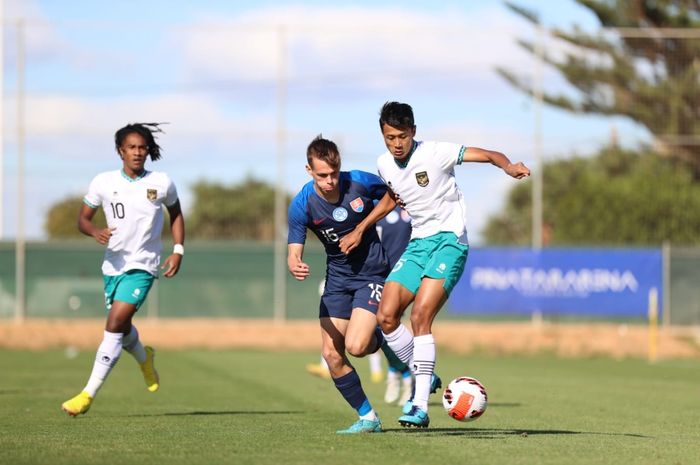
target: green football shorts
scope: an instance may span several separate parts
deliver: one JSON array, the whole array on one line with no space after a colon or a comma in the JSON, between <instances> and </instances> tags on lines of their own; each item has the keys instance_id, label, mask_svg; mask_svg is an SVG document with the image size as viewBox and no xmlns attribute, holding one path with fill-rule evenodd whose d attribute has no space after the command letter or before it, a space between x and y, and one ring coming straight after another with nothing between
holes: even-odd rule
<instances>
[{"instance_id":1,"label":"green football shorts","mask_svg":"<svg viewBox=\"0 0 700 465\"><path fill-rule=\"evenodd\" d=\"M109 276L103 275L104 284L105 304L107 310L110 311L113 301L120 301L135 305L137 311L145 300L153 284L155 277L144 270L135 269L116 276Z\"/></svg>"},{"instance_id":2,"label":"green football shorts","mask_svg":"<svg viewBox=\"0 0 700 465\"><path fill-rule=\"evenodd\" d=\"M468 253L469 246L459 243L457 236L451 232L441 232L428 237L412 239L387 278L387 282L394 281L399 283L415 295L420 287L422 278L426 277L434 279L444 279L443 287L448 296L460 278L464 270Z\"/></svg>"}]
</instances>

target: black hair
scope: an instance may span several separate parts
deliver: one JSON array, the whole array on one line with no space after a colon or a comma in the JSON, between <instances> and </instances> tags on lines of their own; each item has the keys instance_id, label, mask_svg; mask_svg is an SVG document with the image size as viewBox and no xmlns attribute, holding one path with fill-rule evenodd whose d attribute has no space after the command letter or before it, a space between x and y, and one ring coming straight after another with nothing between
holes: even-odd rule
<instances>
[{"instance_id":1,"label":"black hair","mask_svg":"<svg viewBox=\"0 0 700 465\"><path fill-rule=\"evenodd\" d=\"M155 161L161 158L161 147L156 143L154 133L161 133L165 132L160 127L160 125L168 123L131 123L118 130L115 134L115 141L116 149L118 153L122 144L127 136L132 133L136 133L142 136L146 142L147 146L147 152L150 156L151 160Z\"/></svg>"},{"instance_id":2,"label":"black hair","mask_svg":"<svg viewBox=\"0 0 700 465\"><path fill-rule=\"evenodd\" d=\"M323 138L323 137L320 133L309 145L307 149L307 161L310 167L312 164L312 158L316 158L327 163L327 164L333 168L339 168L341 164L340 154L336 144L332 141Z\"/></svg>"},{"instance_id":3,"label":"black hair","mask_svg":"<svg viewBox=\"0 0 700 465\"><path fill-rule=\"evenodd\" d=\"M410 105L393 101L391 102L386 102L381 109L379 121L380 127L382 130L384 124L400 129L412 129L415 127L413 111Z\"/></svg>"}]
</instances>

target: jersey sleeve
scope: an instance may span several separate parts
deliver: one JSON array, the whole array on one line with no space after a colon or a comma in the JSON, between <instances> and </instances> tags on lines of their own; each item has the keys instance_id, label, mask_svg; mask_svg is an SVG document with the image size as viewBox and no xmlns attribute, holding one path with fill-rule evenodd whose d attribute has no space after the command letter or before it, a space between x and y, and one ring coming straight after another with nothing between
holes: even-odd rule
<instances>
[{"instance_id":1,"label":"jersey sleeve","mask_svg":"<svg viewBox=\"0 0 700 465\"><path fill-rule=\"evenodd\" d=\"M168 177L168 181L166 195L164 202L166 207L170 207L174 205L178 200L178 196L176 187L173 181Z\"/></svg>"},{"instance_id":2,"label":"jersey sleeve","mask_svg":"<svg viewBox=\"0 0 700 465\"><path fill-rule=\"evenodd\" d=\"M288 244L305 244L307 226L306 201L305 197L299 194L293 200L288 209Z\"/></svg>"},{"instance_id":3,"label":"jersey sleeve","mask_svg":"<svg viewBox=\"0 0 700 465\"><path fill-rule=\"evenodd\" d=\"M459 144L443 142L435 142L435 155L441 167L444 171L449 171L453 169L455 165L461 164L466 148L465 146Z\"/></svg>"},{"instance_id":4,"label":"jersey sleeve","mask_svg":"<svg viewBox=\"0 0 700 465\"><path fill-rule=\"evenodd\" d=\"M379 176L363 171L350 171L351 181L357 182L364 186L368 193L369 197L375 200L381 199L387 191L387 186Z\"/></svg>"},{"instance_id":5,"label":"jersey sleeve","mask_svg":"<svg viewBox=\"0 0 700 465\"><path fill-rule=\"evenodd\" d=\"M97 209L102 203L102 194L100 188L104 183L99 180L100 176L96 176L91 182L88 189L88 193L83 197L83 203L93 209Z\"/></svg>"}]
</instances>

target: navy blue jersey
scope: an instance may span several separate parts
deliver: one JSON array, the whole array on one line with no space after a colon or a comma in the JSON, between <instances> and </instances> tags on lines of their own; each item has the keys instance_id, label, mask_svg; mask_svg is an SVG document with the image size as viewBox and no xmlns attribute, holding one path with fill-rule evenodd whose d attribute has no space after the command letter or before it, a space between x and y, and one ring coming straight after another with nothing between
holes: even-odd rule
<instances>
[{"instance_id":1,"label":"navy blue jersey","mask_svg":"<svg viewBox=\"0 0 700 465\"><path fill-rule=\"evenodd\" d=\"M393 211L377 222L377 229L391 269L396 264L403 253L410 240L412 230L410 217L406 211L397 205Z\"/></svg>"},{"instance_id":2,"label":"navy blue jersey","mask_svg":"<svg viewBox=\"0 0 700 465\"><path fill-rule=\"evenodd\" d=\"M347 255L340 251L339 239L354 229L372 210L376 201L382 198L386 192L386 187L379 177L373 174L361 171L341 172L339 176L339 200L335 203L329 203L315 191L313 181L308 182L295 197L290 205L288 213L288 244L304 244L306 240L306 229L309 228L319 239L324 246L327 256L327 280L334 278L348 278L374 276L388 274L389 269L385 254L375 228L371 228L364 233L360 245Z\"/></svg>"}]
</instances>

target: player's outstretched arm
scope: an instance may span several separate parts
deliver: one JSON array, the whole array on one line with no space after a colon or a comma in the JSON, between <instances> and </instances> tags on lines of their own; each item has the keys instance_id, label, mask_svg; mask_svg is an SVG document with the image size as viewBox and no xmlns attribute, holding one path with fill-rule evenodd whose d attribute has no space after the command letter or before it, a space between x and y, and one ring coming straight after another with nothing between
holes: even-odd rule
<instances>
[{"instance_id":1,"label":"player's outstretched arm","mask_svg":"<svg viewBox=\"0 0 700 465\"><path fill-rule=\"evenodd\" d=\"M509 175L517 179L521 179L530 175L530 170L522 162L512 163L503 153L474 147L469 147L465 152L463 158L463 162L488 162L504 170Z\"/></svg>"},{"instance_id":2,"label":"player's outstretched arm","mask_svg":"<svg viewBox=\"0 0 700 465\"><path fill-rule=\"evenodd\" d=\"M91 222L97 210L85 204L82 204L81 209L79 213L78 226L79 231L84 234L93 237L100 244L105 245L109 242L112 232L115 228L98 228Z\"/></svg>"},{"instance_id":3,"label":"player's outstretched arm","mask_svg":"<svg viewBox=\"0 0 700 465\"><path fill-rule=\"evenodd\" d=\"M394 194L390 191L388 191L377 204L367 217L366 217L356 226L354 230L342 237L339 242L341 252L348 254L361 243L362 237L366 229L373 225L393 210L397 203Z\"/></svg>"},{"instance_id":4,"label":"player's outstretched arm","mask_svg":"<svg viewBox=\"0 0 700 465\"><path fill-rule=\"evenodd\" d=\"M184 245L185 235L185 229L184 218L181 209L180 204L178 199L172 206L167 207L170 219L170 226L174 245L175 244ZM161 267L161 269L165 269L163 276L167 278L175 276L178 272L180 268L183 255L175 252L168 256Z\"/></svg>"},{"instance_id":5,"label":"player's outstretched arm","mask_svg":"<svg viewBox=\"0 0 700 465\"><path fill-rule=\"evenodd\" d=\"M310 276L310 270L308 265L302 261L304 246L304 244L298 244L292 243L288 245L288 257L287 259L289 271L295 279L302 281Z\"/></svg>"}]
</instances>

